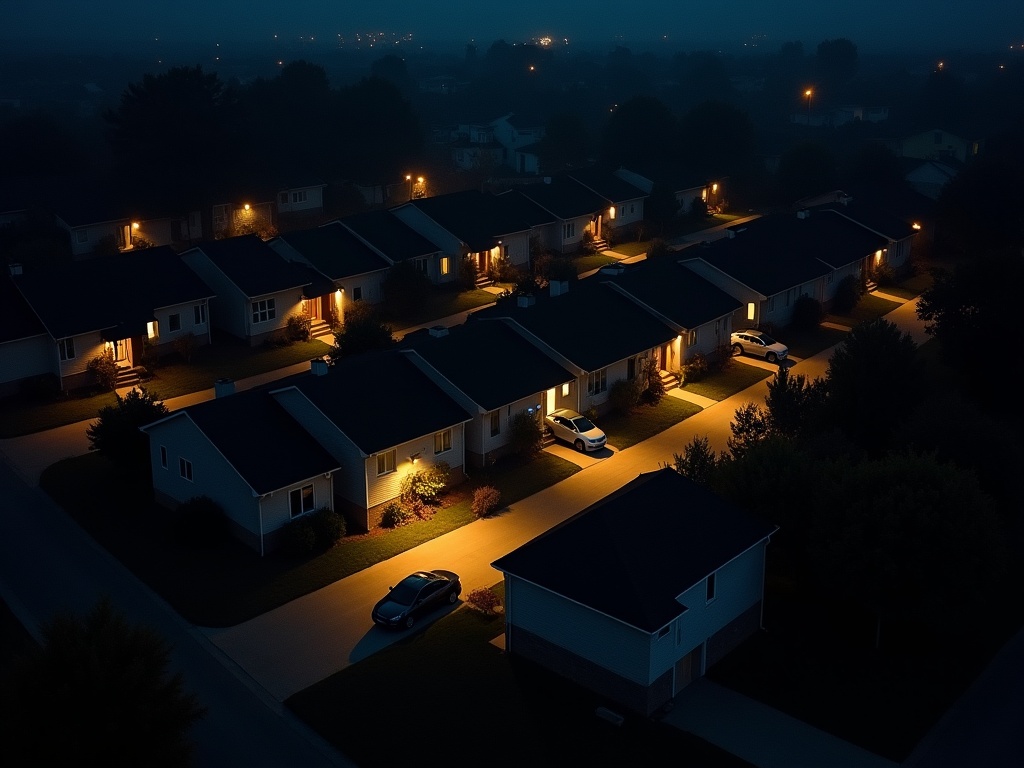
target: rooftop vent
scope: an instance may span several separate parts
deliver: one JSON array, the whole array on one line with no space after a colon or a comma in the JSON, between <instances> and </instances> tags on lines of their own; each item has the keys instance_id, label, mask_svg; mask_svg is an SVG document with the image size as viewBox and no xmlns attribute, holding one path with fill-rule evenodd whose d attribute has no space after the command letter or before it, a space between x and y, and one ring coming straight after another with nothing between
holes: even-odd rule
<instances>
[{"instance_id":1,"label":"rooftop vent","mask_svg":"<svg viewBox=\"0 0 1024 768\"><path fill-rule=\"evenodd\" d=\"M533 306L535 303L535 297L531 294L526 295L519 295L516 297L517 301L517 306L523 308Z\"/></svg>"},{"instance_id":2,"label":"rooftop vent","mask_svg":"<svg viewBox=\"0 0 1024 768\"><path fill-rule=\"evenodd\" d=\"M310 369L313 375L320 376L327 376L329 364L325 356L311 359L311 367Z\"/></svg>"},{"instance_id":3,"label":"rooftop vent","mask_svg":"<svg viewBox=\"0 0 1024 768\"><path fill-rule=\"evenodd\" d=\"M549 290L550 296L558 296L568 292L569 290L569 280L553 280L549 282Z\"/></svg>"},{"instance_id":4,"label":"rooftop vent","mask_svg":"<svg viewBox=\"0 0 1024 768\"><path fill-rule=\"evenodd\" d=\"M797 219L806 219L810 217L810 211L806 209L802 209L797 212Z\"/></svg>"},{"instance_id":5,"label":"rooftop vent","mask_svg":"<svg viewBox=\"0 0 1024 768\"><path fill-rule=\"evenodd\" d=\"M429 328L429 335L433 337L438 338L443 337L448 335L448 331L447 327L440 325L434 325Z\"/></svg>"},{"instance_id":6,"label":"rooftop vent","mask_svg":"<svg viewBox=\"0 0 1024 768\"><path fill-rule=\"evenodd\" d=\"M228 378L219 378L214 382L215 398L219 398L234 394L235 390L235 380Z\"/></svg>"},{"instance_id":7,"label":"rooftop vent","mask_svg":"<svg viewBox=\"0 0 1024 768\"><path fill-rule=\"evenodd\" d=\"M9 266L11 276L18 276L23 274L23 269L22 264L18 263L11 263Z\"/></svg>"}]
</instances>

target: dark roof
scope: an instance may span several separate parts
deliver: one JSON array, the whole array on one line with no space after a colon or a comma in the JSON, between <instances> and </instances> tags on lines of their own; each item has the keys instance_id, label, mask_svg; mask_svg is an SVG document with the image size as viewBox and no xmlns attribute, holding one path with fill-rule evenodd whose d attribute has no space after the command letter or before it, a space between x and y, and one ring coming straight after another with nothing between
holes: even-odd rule
<instances>
[{"instance_id":1,"label":"dark roof","mask_svg":"<svg viewBox=\"0 0 1024 768\"><path fill-rule=\"evenodd\" d=\"M54 268L35 270L26 268L25 274L15 278L15 284L53 337L59 339L79 334L108 329L124 329L124 335L107 335L108 338L122 338L144 332L145 324L155 319L154 309L198 301L214 296L213 292L180 258L169 246L161 246L74 262Z\"/></svg>"},{"instance_id":2,"label":"dark roof","mask_svg":"<svg viewBox=\"0 0 1024 768\"><path fill-rule=\"evenodd\" d=\"M298 265L285 259L255 234L240 236L205 242L189 250L202 252L235 285L248 297L260 296L306 285L310 282L309 274Z\"/></svg>"},{"instance_id":3,"label":"dark roof","mask_svg":"<svg viewBox=\"0 0 1024 768\"><path fill-rule=\"evenodd\" d=\"M517 218L527 222L530 227L537 227L555 223L557 220L555 216L542 208L528 198L523 196L516 188L499 193L495 196L498 203L505 207L508 216Z\"/></svg>"},{"instance_id":4,"label":"dark roof","mask_svg":"<svg viewBox=\"0 0 1024 768\"><path fill-rule=\"evenodd\" d=\"M562 219L566 219L594 214L608 207L611 201L567 176L550 177L550 181L516 187L519 192L547 211Z\"/></svg>"},{"instance_id":5,"label":"dark roof","mask_svg":"<svg viewBox=\"0 0 1024 768\"><path fill-rule=\"evenodd\" d=\"M18 290L9 274L0 275L0 343L8 342L40 335L46 333L46 329Z\"/></svg>"},{"instance_id":6,"label":"dark roof","mask_svg":"<svg viewBox=\"0 0 1024 768\"><path fill-rule=\"evenodd\" d=\"M441 250L436 244L414 230L387 210L378 209L349 216L340 220L341 224L393 262L398 262L434 254Z\"/></svg>"},{"instance_id":7,"label":"dark roof","mask_svg":"<svg viewBox=\"0 0 1024 768\"><path fill-rule=\"evenodd\" d=\"M910 223L889 211L855 199L850 199L847 203L837 202L829 203L813 207L811 212L831 211L842 217L847 218L860 224L873 232L894 240L900 240L913 235L915 231Z\"/></svg>"},{"instance_id":8,"label":"dark roof","mask_svg":"<svg viewBox=\"0 0 1024 768\"><path fill-rule=\"evenodd\" d=\"M579 183L610 201L619 202L645 197L646 193L637 187L615 175L610 169L599 166L592 166L569 171L567 175Z\"/></svg>"},{"instance_id":9,"label":"dark roof","mask_svg":"<svg viewBox=\"0 0 1024 768\"><path fill-rule=\"evenodd\" d=\"M477 190L468 190L449 194L416 199L410 203L446 230L458 238L473 251L487 250L495 246L501 237L511 234L531 230L531 223L520 207L507 205L495 195Z\"/></svg>"},{"instance_id":10,"label":"dark roof","mask_svg":"<svg viewBox=\"0 0 1024 768\"><path fill-rule=\"evenodd\" d=\"M184 412L218 449L256 493L265 494L339 468L339 463L264 390L254 388L187 407Z\"/></svg>"},{"instance_id":11,"label":"dark roof","mask_svg":"<svg viewBox=\"0 0 1024 768\"><path fill-rule=\"evenodd\" d=\"M290 246L325 276L333 280L337 280L389 268L389 263L339 222L333 222L323 226L283 233L278 238Z\"/></svg>"},{"instance_id":12,"label":"dark roof","mask_svg":"<svg viewBox=\"0 0 1024 768\"><path fill-rule=\"evenodd\" d=\"M876 186L864 184L865 185L848 185L843 190L852 197L854 203L862 202L889 212L907 223L922 223L934 219L936 202L932 199L912 188L909 184Z\"/></svg>"},{"instance_id":13,"label":"dark roof","mask_svg":"<svg viewBox=\"0 0 1024 768\"><path fill-rule=\"evenodd\" d=\"M680 263L675 257L655 258L624 266L622 274L598 274L597 278L617 285L639 301L686 329L693 329L705 323L728 315L743 306L741 302Z\"/></svg>"},{"instance_id":14,"label":"dark roof","mask_svg":"<svg viewBox=\"0 0 1024 768\"><path fill-rule=\"evenodd\" d=\"M650 162L648 163L632 163L624 169L631 171L649 180L660 188L665 187L673 191L691 189L706 186L710 178L706 175L694 173L691 167L684 164L678 164L659 162Z\"/></svg>"},{"instance_id":15,"label":"dark roof","mask_svg":"<svg viewBox=\"0 0 1024 768\"><path fill-rule=\"evenodd\" d=\"M517 296L498 300L495 305L476 311L469 316L471 323L479 319L505 317L511 319L584 371L592 372L675 339L676 331L612 287L592 278L569 283L568 293L553 297L543 292L537 294L534 306L518 307Z\"/></svg>"},{"instance_id":16,"label":"dark roof","mask_svg":"<svg viewBox=\"0 0 1024 768\"><path fill-rule=\"evenodd\" d=\"M715 241L707 247L687 250L686 255L702 259L743 284L765 296L770 296L825 276L834 269L843 267L862 259L888 244L886 239L869 231L863 227L830 211L822 211L803 218L791 213L765 216L730 229L735 235Z\"/></svg>"},{"instance_id":17,"label":"dark roof","mask_svg":"<svg viewBox=\"0 0 1024 768\"><path fill-rule=\"evenodd\" d=\"M321 376L310 374L296 378L291 384L300 391L367 456L405 442L444 430L469 420L470 415L411 362L406 355L396 349L364 354L338 360Z\"/></svg>"},{"instance_id":18,"label":"dark roof","mask_svg":"<svg viewBox=\"0 0 1024 768\"><path fill-rule=\"evenodd\" d=\"M645 632L655 633L687 609L676 598L742 553L769 537L777 528L756 519L669 468L643 474L614 493L492 563L495 568L560 595Z\"/></svg>"},{"instance_id":19,"label":"dark roof","mask_svg":"<svg viewBox=\"0 0 1024 768\"><path fill-rule=\"evenodd\" d=\"M401 346L415 351L443 376L485 410L490 411L570 381L575 377L501 320L485 319L452 327L444 337L433 337L426 329L405 335Z\"/></svg>"}]
</instances>

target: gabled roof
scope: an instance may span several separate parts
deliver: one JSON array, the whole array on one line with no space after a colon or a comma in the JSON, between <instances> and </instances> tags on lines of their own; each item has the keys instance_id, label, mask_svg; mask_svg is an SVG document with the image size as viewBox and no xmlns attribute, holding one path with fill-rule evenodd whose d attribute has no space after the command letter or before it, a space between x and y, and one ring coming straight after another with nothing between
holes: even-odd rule
<instances>
[{"instance_id":1,"label":"gabled roof","mask_svg":"<svg viewBox=\"0 0 1024 768\"><path fill-rule=\"evenodd\" d=\"M174 413L166 421L179 415L190 419L234 468L256 494L263 495L339 468L339 463L263 389L252 389L196 404ZM157 428L158 422L142 428L147 431Z\"/></svg>"},{"instance_id":2,"label":"gabled roof","mask_svg":"<svg viewBox=\"0 0 1024 768\"><path fill-rule=\"evenodd\" d=\"M460 192L417 199L409 203L464 243L473 251L490 250L504 236L530 230L531 226L521 210L507 205L494 195L476 190L467 190Z\"/></svg>"},{"instance_id":3,"label":"gabled roof","mask_svg":"<svg viewBox=\"0 0 1024 768\"><path fill-rule=\"evenodd\" d=\"M685 329L693 329L703 324L731 314L742 306L742 302L731 296L685 266L672 256L646 260L626 266L622 274L600 275L596 278L618 285L628 294Z\"/></svg>"},{"instance_id":4,"label":"gabled roof","mask_svg":"<svg viewBox=\"0 0 1024 768\"><path fill-rule=\"evenodd\" d=\"M154 320L155 309L204 300L215 294L167 245L153 248L73 262L56 268L26 270L24 274L15 278L15 285L52 336L59 339L80 334L111 329L118 331L110 339L145 333L147 323Z\"/></svg>"},{"instance_id":5,"label":"gabled roof","mask_svg":"<svg viewBox=\"0 0 1024 768\"><path fill-rule=\"evenodd\" d=\"M886 238L874 234L858 224L829 211L813 212L805 218L792 214L778 214L766 216L729 229L736 235L715 241L707 247L688 250L687 255L701 259L764 296L770 296L825 276L833 270L853 263L888 245Z\"/></svg>"},{"instance_id":6,"label":"gabled roof","mask_svg":"<svg viewBox=\"0 0 1024 768\"><path fill-rule=\"evenodd\" d=\"M184 253L188 254L198 251L202 253L236 286L248 297L255 297L308 285L311 281L309 274L298 265L285 259L254 233L241 236L203 242Z\"/></svg>"},{"instance_id":7,"label":"gabled roof","mask_svg":"<svg viewBox=\"0 0 1024 768\"><path fill-rule=\"evenodd\" d=\"M584 168L577 169L567 172L568 176L592 191L606 199L616 203L646 197L646 193L637 187L615 175L613 171L601 166L591 166Z\"/></svg>"},{"instance_id":8,"label":"gabled roof","mask_svg":"<svg viewBox=\"0 0 1024 768\"><path fill-rule=\"evenodd\" d=\"M675 192L707 186L710 178L705 175L694 173L692 168L679 164L655 162L648 163L633 163L624 169L646 178L659 187L666 187Z\"/></svg>"},{"instance_id":9,"label":"gabled roof","mask_svg":"<svg viewBox=\"0 0 1024 768\"><path fill-rule=\"evenodd\" d=\"M656 632L688 609L676 599L721 567L770 536L778 528L754 518L671 469L642 474L622 488L491 564L498 570L548 590L650 634Z\"/></svg>"},{"instance_id":10,"label":"gabled roof","mask_svg":"<svg viewBox=\"0 0 1024 768\"><path fill-rule=\"evenodd\" d=\"M278 239L288 244L318 270L333 281L389 268L389 263L339 222L332 222L322 226L279 234Z\"/></svg>"},{"instance_id":11,"label":"gabled roof","mask_svg":"<svg viewBox=\"0 0 1024 768\"><path fill-rule=\"evenodd\" d=\"M550 181L516 187L520 193L547 211L562 219L566 219L595 214L607 208L611 201L567 176L550 177Z\"/></svg>"},{"instance_id":12,"label":"gabled roof","mask_svg":"<svg viewBox=\"0 0 1024 768\"><path fill-rule=\"evenodd\" d=\"M525 221L532 227L542 226L555 223L557 219L554 215L539 206L531 200L523 195L515 188L496 194L497 201L507 209L507 215L516 217Z\"/></svg>"},{"instance_id":13,"label":"gabled roof","mask_svg":"<svg viewBox=\"0 0 1024 768\"><path fill-rule=\"evenodd\" d=\"M356 355L336 361L325 375L308 374L291 379L291 386L303 394L343 433L367 456L412 440L447 429L470 420L470 415L421 371L400 351L393 349Z\"/></svg>"},{"instance_id":14,"label":"gabled roof","mask_svg":"<svg viewBox=\"0 0 1024 768\"><path fill-rule=\"evenodd\" d=\"M46 329L32 310L13 282L13 278L8 274L0 275L0 343L9 342L40 335L46 333Z\"/></svg>"},{"instance_id":15,"label":"gabled roof","mask_svg":"<svg viewBox=\"0 0 1024 768\"><path fill-rule=\"evenodd\" d=\"M575 377L500 319L484 319L451 327L446 336L434 337L426 329L405 335L401 347L415 351L445 378L487 412L571 381Z\"/></svg>"},{"instance_id":16,"label":"gabled roof","mask_svg":"<svg viewBox=\"0 0 1024 768\"><path fill-rule=\"evenodd\" d=\"M568 292L554 297L542 292L537 294L534 306L518 307L517 296L499 300L493 305L470 314L468 323L485 318L509 318L582 370L592 372L675 339L676 331L612 287L591 278L570 283Z\"/></svg>"},{"instance_id":17,"label":"gabled roof","mask_svg":"<svg viewBox=\"0 0 1024 768\"><path fill-rule=\"evenodd\" d=\"M394 262L404 261L434 254L441 250L436 244L414 230L387 210L377 209L349 216L340 220L341 224L367 243L380 254Z\"/></svg>"},{"instance_id":18,"label":"gabled roof","mask_svg":"<svg viewBox=\"0 0 1024 768\"><path fill-rule=\"evenodd\" d=\"M813 214L823 211L831 211L842 217L852 220L873 232L893 240L899 240L912 236L915 232L911 224L888 211L865 202L850 198L847 202L836 202L823 204L812 209Z\"/></svg>"}]
</instances>

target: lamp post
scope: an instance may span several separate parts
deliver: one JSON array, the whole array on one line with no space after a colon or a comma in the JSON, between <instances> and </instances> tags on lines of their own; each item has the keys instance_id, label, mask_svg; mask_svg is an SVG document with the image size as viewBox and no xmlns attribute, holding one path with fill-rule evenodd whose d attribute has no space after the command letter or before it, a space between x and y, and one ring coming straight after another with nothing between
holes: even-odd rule
<instances>
[{"instance_id":1,"label":"lamp post","mask_svg":"<svg viewBox=\"0 0 1024 768\"><path fill-rule=\"evenodd\" d=\"M408 173L405 178L409 183L409 201L411 201L413 196L413 187L412 176Z\"/></svg>"},{"instance_id":2,"label":"lamp post","mask_svg":"<svg viewBox=\"0 0 1024 768\"><path fill-rule=\"evenodd\" d=\"M811 100L813 93L812 89L809 88L805 90L804 94L806 98L807 108L807 124L810 125L810 118Z\"/></svg>"}]
</instances>

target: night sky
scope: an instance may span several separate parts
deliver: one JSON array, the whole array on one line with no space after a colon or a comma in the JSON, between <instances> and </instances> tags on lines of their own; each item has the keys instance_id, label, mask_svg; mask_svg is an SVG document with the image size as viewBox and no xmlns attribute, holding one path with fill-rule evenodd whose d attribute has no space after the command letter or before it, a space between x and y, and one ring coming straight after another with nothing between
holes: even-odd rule
<instances>
[{"instance_id":1,"label":"night sky","mask_svg":"<svg viewBox=\"0 0 1024 768\"><path fill-rule=\"evenodd\" d=\"M79 43L119 40L135 44L156 38L171 42L200 42L210 40L257 41L317 36L322 40L372 31L413 35L415 40L464 43L472 39L485 45L495 40L520 41L547 35L579 44L652 43L663 40L682 46L710 46L756 40L773 52L784 42L798 40L812 47L825 38L847 37L863 48L896 49L930 47L993 49L1024 42L1024 2L1017 0L852 0L841 4L822 0L721 0L717 2L677 0L588 0L584 2L541 0L457 3L420 0L131 0L0 0L0 41L55 40Z\"/></svg>"}]
</instances>

